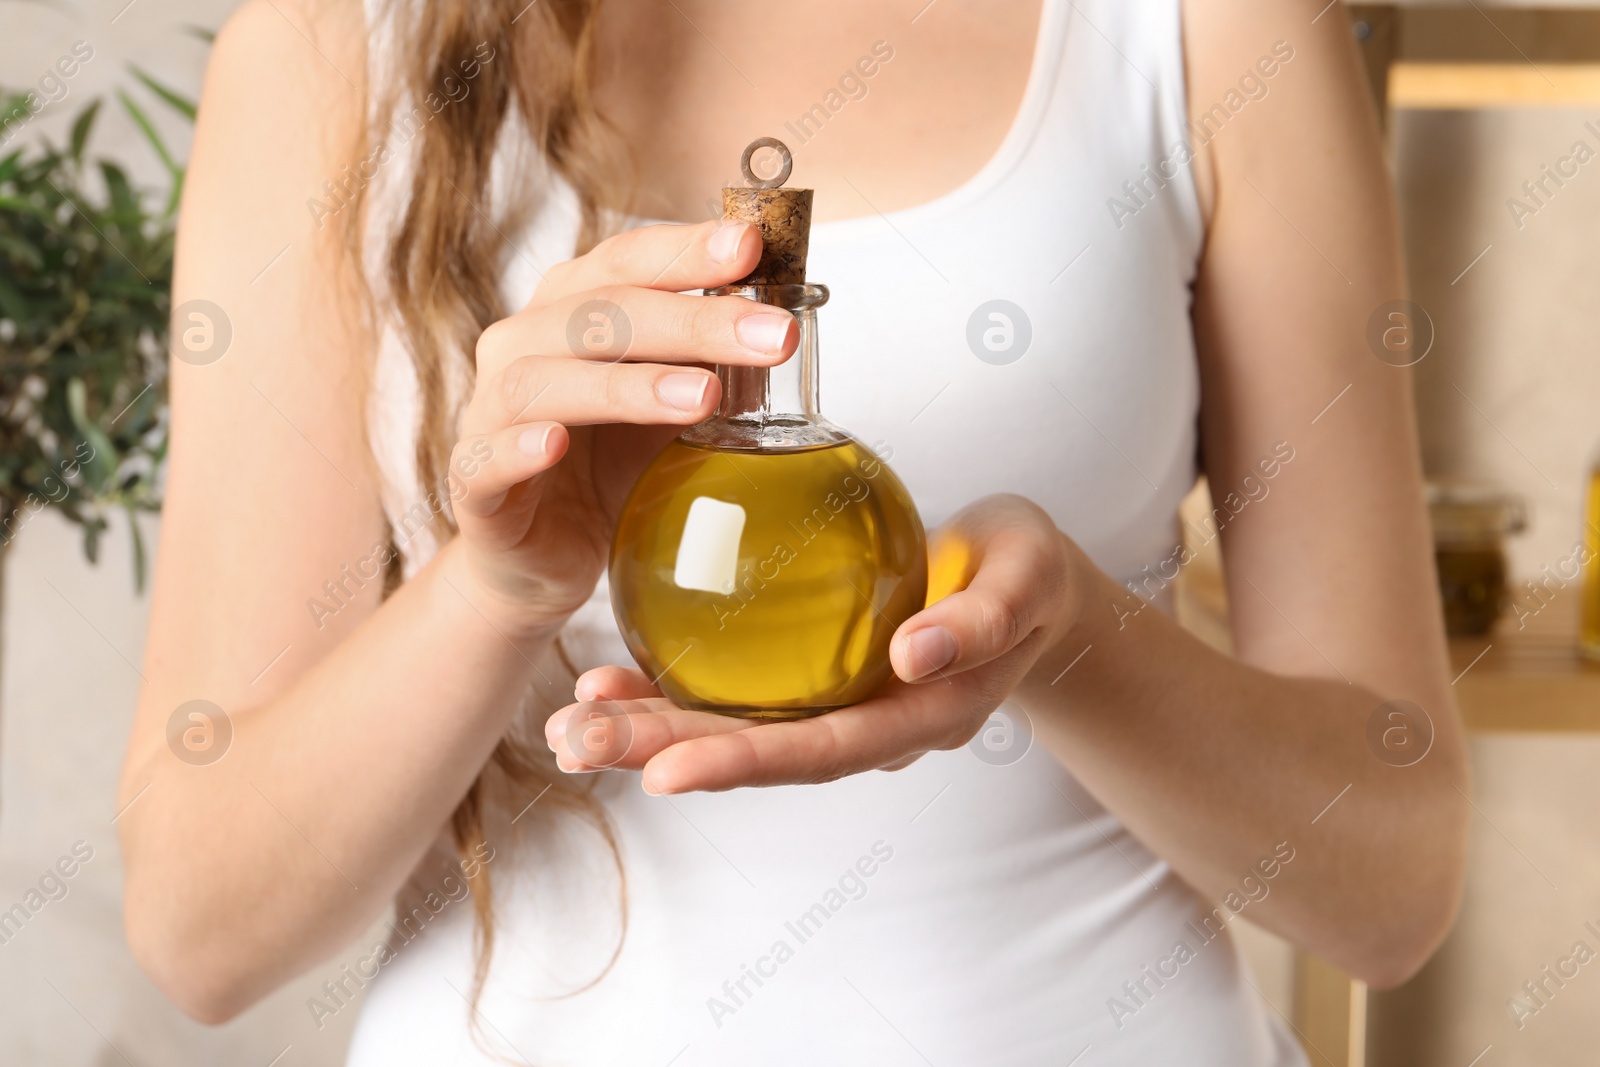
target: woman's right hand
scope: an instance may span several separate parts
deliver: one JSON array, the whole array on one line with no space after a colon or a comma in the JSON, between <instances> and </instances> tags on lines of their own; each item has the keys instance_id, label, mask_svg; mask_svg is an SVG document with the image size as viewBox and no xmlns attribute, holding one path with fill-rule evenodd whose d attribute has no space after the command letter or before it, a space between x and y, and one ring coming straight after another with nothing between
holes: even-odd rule
<instances>
[{"instance_id":1,"label":"woman's right hand","mask_svg":"<svg viewBox=\"0 0 1600 1067\"><path fill-rule=\"evenodd\" d=\"M321 229L292 190L317 187L364 128L363 83L352 93L339 71L363 71L361 4L291 5L291 26L278 5L246 0L216 38L185 185L172 288L175 308L197 300L232 323L232 347L209 363L172 359L173 432L138 711L131 731L115 822L125 866L126 932L135 957L165 993L197 1019L220 1023L349 944L386 911L408 878L440 883L429 853L536 682L531 647L590 592L605 559L610 522L653 442L711 412L720 394L700 362L775 364L797 343L788 317L752 352L737 327L774 310L745 300L676 295L744 277L760 254L749 227L675 226L632 232L551 271L529 306L483 333L452 490L461 535L387 599L368 564L385 531L384 484L357 414L370 399L359 361L377 340L353 299L362 284L336 224ZM569 320L591 298L612 301L631 326L630 361L580 357L567 343ZM693 375L687 403L662 400L657 387L677 372ZM257 279L257 266L291 241L297 251ZM536 448L525 454L517 443L530 429ZM306 49L302 25L325 46Z\"/></svg>"},{"instance_id":2,"label":"woman's right hand","mask_svg":"<svg viewBox=\"0 0 1600 1067\"><path fill-rule=\"evenodd\" d=\"M712 414L720 398L720 382L704 364L770 366L786 360L798 344L798 328L789 312L740 297L685 295L681 291L726 285L748 274L761 255L760 233L750 224L710 222L693 226L657 225L623 233L548 271L526 308L487 327L477 342L475 387L451 461L451 492L468 579L486 596L471 598L504 633L530 633L558 625L588 598L608 557L611 532L628 491L645 465L677 431Z\"/></svg>"}]
</instances>

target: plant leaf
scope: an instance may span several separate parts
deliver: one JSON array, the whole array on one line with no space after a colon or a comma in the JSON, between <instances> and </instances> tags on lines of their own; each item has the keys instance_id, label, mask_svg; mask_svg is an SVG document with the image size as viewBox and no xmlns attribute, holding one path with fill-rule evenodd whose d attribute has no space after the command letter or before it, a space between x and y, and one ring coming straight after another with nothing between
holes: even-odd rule
<instances>
[{"instance_id":1,"label":"plant leaf","mask_svg":"<svg viewBox=\"0 0 1600 1067\"><path fill-rule=\"evenodd\" d=\"M84 464L86 480L93 490L99 490L115 472L119 459L118 451L104 431L89 418L86 409L86 387L82 378L74 377L67 384L67 398L69 414L75 427L94 451L94 455Z\"/></svg>"},{"instance_id":2,"label":"plant leaf","mask_svg":"<svg viewBox=\"0 0 1600 1067\"><path fill-rule=\"evenodd\" d=\"M137 66L130 64L130 69L136 78L172 108L184 115L191 121L195 120L197 113L197 106L195 102L162 83Z\"/></svg>"},{"instance_id":3,"label":"plant leaf","mask_svg":"<svg viewBox=\"0 0 1600 1067\"><path fill-rule=\"evenodd\" d=\"M26 322L33 307L11 283L8 279L0 276L0 312L15 322Z\"/></svg>"},{"instance_id":4,"label":"plant leaf","mask_svg":"<svg viewBox=\"0 0 1600 1067\"><path fill-rule=\"evenodd\" d=\"M99 165L109 193L113 211L118 214L137 214L139 210L138 197L133 191L124 171L116 165L106 160L101 160Z\"/></svg>"},{"instance_id":5,"label":"plant leaf","mask_svg":"<svg viewBox=\"0 0 1600 1067\"><path fill-rule=\"evenodd\" d=\"M0 161L0 184L12 179L19 169L19 164L23 153L23 149L18 149Z\"/></svg>"},{"instance_id":6,"label":"plant leaf","mask_svg":"<svg viewBox=\"0 0 1600 1067\"><path fill-rule=\"evenodd\" d=\"M99 535L101 531L101 521L97 519L86 519L83 524L85 554L91 564L98 564Z\"/></svg>"},{"instance_id":7,"label":"plant leaf","mask_svg":"<svg viewBox=\"0 0 1600 1067\"><path fill-rule=\"evenodd\" d=\"M71 129L70 142L70 157L75 164L81 164L83 153L102 101L97 98L84 109L75 120Z\"/></svg>"},{"instance_id":8,"label":"plant leaf","mask_svg":"<svg viewBox=\"0 0 1600 1067\"><path fill-rule=\"evenodd\" d=\"M34 270L43 268L44 260L38 248L29 242L0 230L0 258L8 258L14 262L24 263Z\"/></svg>"},{"instance_id":9,"label":"plant leaf","mask_svg":"<svg viewBox=\"0 0 1600 1067\"><path fill-rule=\"evenodd\" d=\"M140 106L125 92L118 90L118 96L125 109L138 127L147 142L156 153L167 170L174 180L178 179L183 169L178 165L155 126Z\"/></svg>"},{"instance_id":10,"label":"plant leaf","mask_svg":"<svg viewBox=\"0 0 1600 1067\"><path fill-rule=\"evenodd\" d=\"M50 219L50 212L30 200L0 194L0 209L30 214L43 219Z\"/></svg>"},{"instance_id":11,"label":"plant leaf","mask_svg":"<svg viewBox=\"0 0 1600 1067\"><path fill-rule=\"evenodd\" d=\"M146 580L146 553L135 507L129 505L126 510L131 536L135 589L137 594L143 594Z\"/></svg>"},{"instance_id":12,"label":"plant leaf","mask_svg":"<svg viewBox=\"0 0 1600 1067\"><path fill-rule=\"evenodd\" d=\"M185 178L185 172L181 169L172 176L172 185L167 202L163 211L164 217L170 218L175 215L180 204Z\"/></svg>"}]
</instances>

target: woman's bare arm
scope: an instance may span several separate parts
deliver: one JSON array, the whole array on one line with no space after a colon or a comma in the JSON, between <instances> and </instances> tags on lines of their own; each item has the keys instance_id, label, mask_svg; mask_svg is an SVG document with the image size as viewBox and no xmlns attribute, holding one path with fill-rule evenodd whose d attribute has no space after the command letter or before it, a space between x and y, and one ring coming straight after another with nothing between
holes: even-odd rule
<instances>
[{"instance_id":1,"label":"woman's bare arm","mask_svg":"<svg viewBox=\"0 0 1600 1067\"><path fill-rule=\"evenodd\" d=\"M452 464L451 500L461 534L386 602L373 570L386 538L377 482L362 434L363 366L371 350L335 225L318 228L305 202L345 172L361 115L365 28L359 2L249 0L219 36L206 82L180 228L175 303L207 299L231 319L233 346L215 363L173 365L173 445L144 676L122 784L127 933L136 957L177 1004L201 1020L223 1020L346 942L376 917L440 832L533 686L554 685L534 665L556 630L595 587L615 508L655 444L711 413L721 396L713 373L688 363L771 365L792 354L799 338L791 315L747 300L676 295L741 278L760 256L760 237L750 225L647 227L607 240L587 255L549 268L526 308L488 327L476 342L477 375ZM584 360L566 347L566 322L599 293L622 307L634 326L629 360ZM225 756L203 766L168 746L168 722L178 707L198 698L222 707L235 732Z\"/></svg>"},{"instance_id":2,"label":"woman's bare arm","mask_svg":"<svg viewBox=\"0 0 1600 1067\"><path fill-rule=\"evenodd\" d=\"M233 343L221 360L203 367L173 360L171 389L174 430L142 693L126 764L120 802L137 799L118 822L127 859L127 934L136 956L177 1004L204 1021L223 1020L316 959L328 956L380 914L481 767L532 675L528 663L451 587L448 557L401 590L376 618L382 579L357 584L346 579L387 537L359 421L361 364L372 343L358 328L334 224L318 230L305 205L349 158L364 81L360 6L253 2L236 13L218 37L203 96L182 216L173 303L209 299L231 319ZM167 721L180 704L209 700L229 714L235 734L223 759L207 767L182 762L166 744ZM345 607L318 620L307 606L312 597L331 605L324 581L344 586Z\"/></svg>"},{"instance_id":3,"label":"woman's bare arm","mask_svg":"<svg viewBox=\"0 0 1600 1067\"><path fill-rule=\"evenodd\" d=\"M1364 339L1375 308L1406 293L1395 208L1345 14L1336 6L1314 24L1321 2L1211 1L1186 5L1191 112L1198 119L1252 71L1270 88L1224 126L1196 162L1215 197L1194 307L1202 370L1202 433L1206 472L1214 499L1257 495L1221 533L1236 657L1228 662L1150 610L1121 628L1110 602L1124 603L1124 591L1103 580L1088 617L1099 621L1040 665L1030 689L1060 706L1051 731L1063 760L1138 834L1197 886L1220 899L1282 840L1296 852L1250 917L1377 985L1392 984L1414 973L1441 940L1456 912L1464 863L1468 776L1459 719L1452 699L1421 482L1409 373L1378 360ZM1388 700L1409 700L1424 709L1434 725L1433 749L1413 767L1392 767L1368 748L1368 719ZM1260 78L1255 63L1281 41L1294 53L1272 79ZM1257 466L1287 445L1294 457L1268 480ZM1047 683L1087 644L1095 647L1058 685Z\"/></svg>"}]
</instances>

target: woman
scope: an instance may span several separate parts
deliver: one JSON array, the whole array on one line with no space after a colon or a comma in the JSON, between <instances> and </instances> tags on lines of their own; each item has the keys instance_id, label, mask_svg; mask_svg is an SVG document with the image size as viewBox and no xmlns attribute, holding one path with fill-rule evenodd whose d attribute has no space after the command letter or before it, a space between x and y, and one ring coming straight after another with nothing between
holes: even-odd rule
<instances>
[{"instance_id":1,"label":"woman","mask_svg":"<svg viewBox=\"0 0 1600 1067\"><path fill-rule=\"evenodd\" d=\"M814 3L781 11L728 2L248 4L217 39L183 207L175 301L211 300L232 322L225 354L174 363L170 483L141 701L124 781L128 937L141 964L196 1019L224 1021L298 973L329 976L308 1011L318 1027L368 986L351 1063L1102 1063L1293 1064L1304 1061L1245 973L1225 929L1239 913L1379 987L1414 974L1448 930L1461 887L1468 782L1433 585L1407 376L1367 349L1367 321L1404 290L1392 198L1343 13L1311 0ZM707 363L773 365L795 350L793 323L740 299L687 295L744 276L759 252L751 230L701 220L747 141L783 135L818 206L809 275L835 291L823 314L824 410L893 457L946 561L966 552L951 593L899 627L891 683L864 705L800 723L757 725L672 709L626 660L598 582L619 501L654 448L719 400ZM1219 501L1235 655L1216 653L1171 621L1169 580L1186 562L1175 510L1200 470ZM565 338L574 311L595 298L620 306L633 333L626 361L579 359ZM223 708L233 734L223 759L174 759L167 724L194 698ZM1396 699L1427 713L1432 746L1410 766L1366 739ZM965 338L998 298L1020 307L1031 340L1000 358ZM594 737L573 697L623 709ZM357 939L400 896L389 933Z\"/></svg>"}]
</instances>

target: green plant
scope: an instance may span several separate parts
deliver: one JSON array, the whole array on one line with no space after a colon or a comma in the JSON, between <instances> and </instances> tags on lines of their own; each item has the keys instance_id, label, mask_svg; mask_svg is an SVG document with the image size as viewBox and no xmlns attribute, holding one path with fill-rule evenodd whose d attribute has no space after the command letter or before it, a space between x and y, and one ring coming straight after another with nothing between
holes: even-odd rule
<instances>
[{"instance_id":1,"label":"green plant","mask_svg":"<svg viewBox=\"0 0 1600 1067\"><path fill-rule=\"evenodd\" d=\"M167 170L172 185L159 210L146 206L150 193L134 188L123 168L107 158L87 162L85 156L101 103L94 100L77 115L65 147L47 141L21 147L0 159L0 548L47 503L83 528L85 554L93 563L112 508L127 511L133 533L135 582L143 589L146 557L135 516L159 508L162 463L167 445L166 362L175 215L183 172L143 110L127 92L118 98ZM136 69L133 74L164 103L192 119L195 105ZM0 92L0 114L13 114L22 97Z\"/></svg>"}]
</instances>

